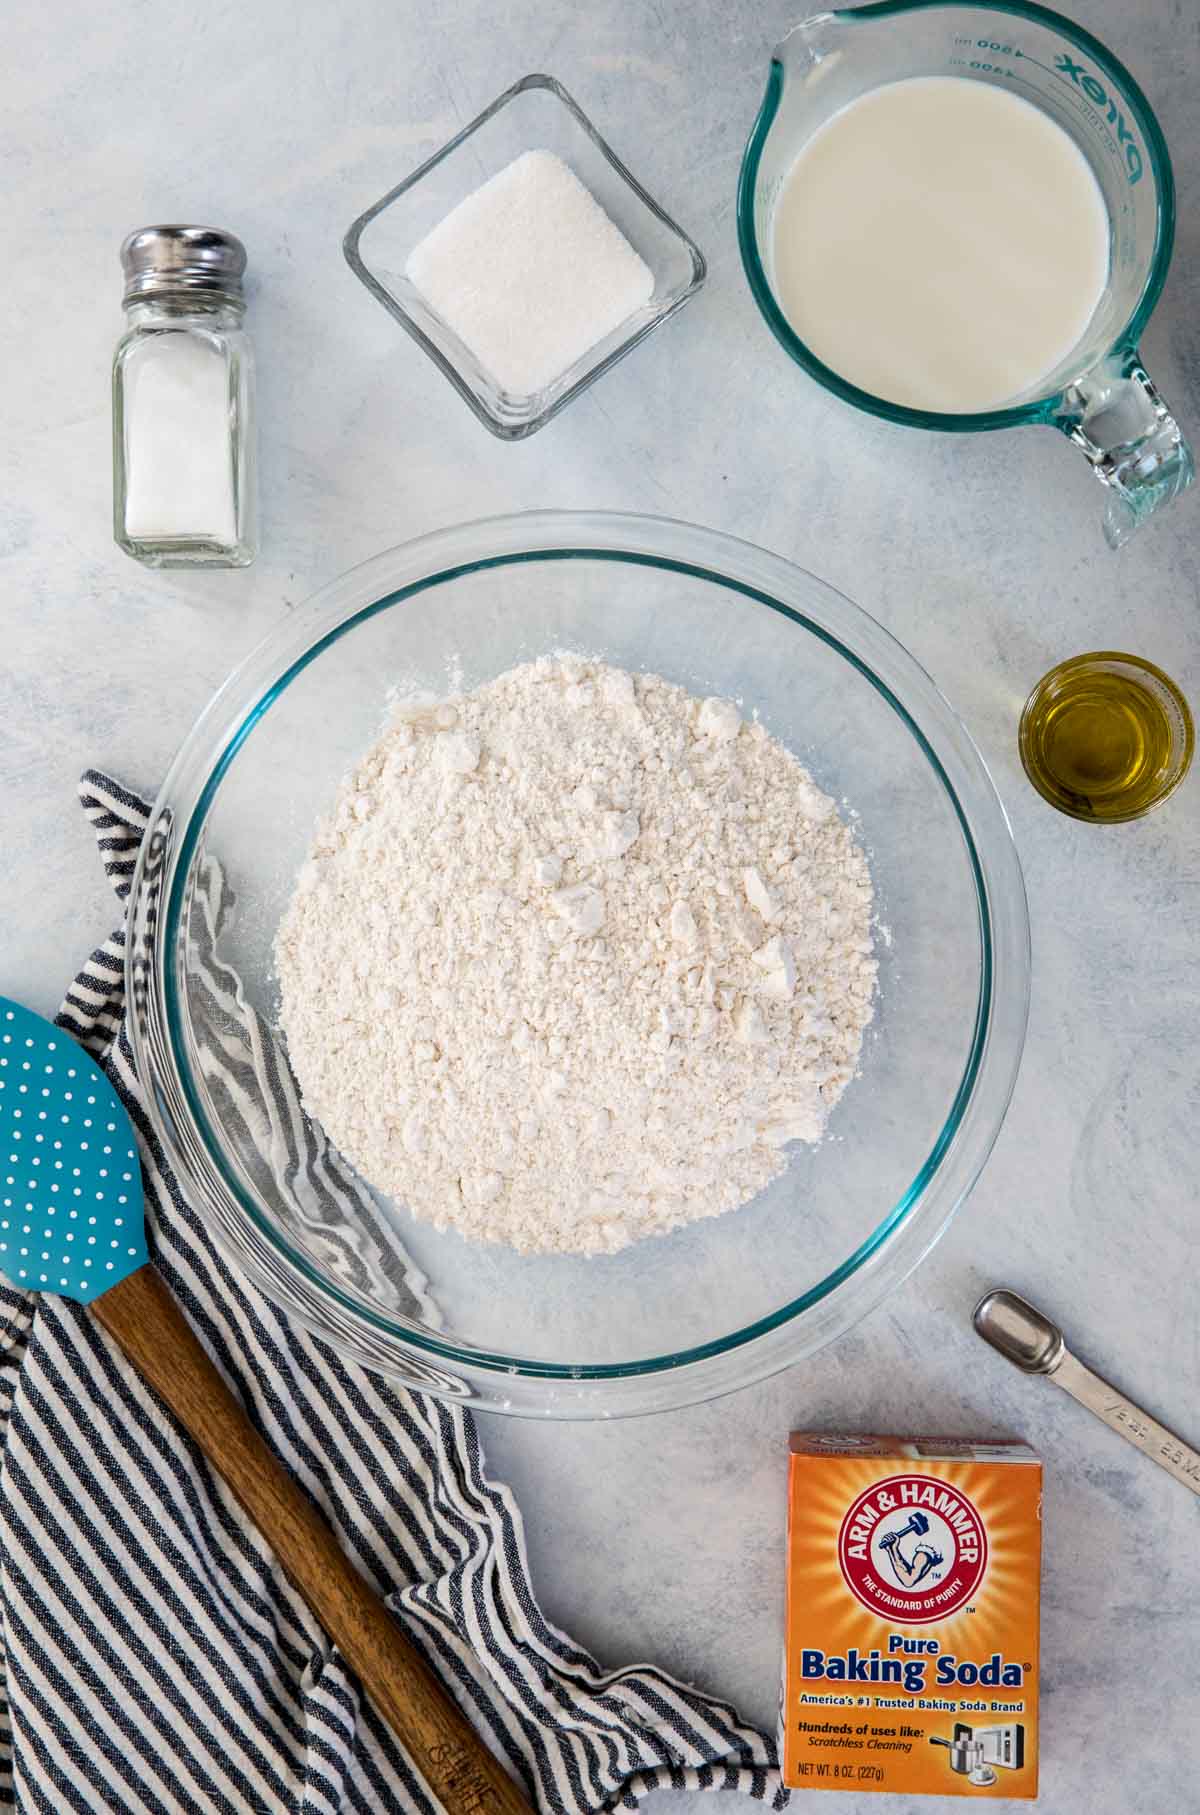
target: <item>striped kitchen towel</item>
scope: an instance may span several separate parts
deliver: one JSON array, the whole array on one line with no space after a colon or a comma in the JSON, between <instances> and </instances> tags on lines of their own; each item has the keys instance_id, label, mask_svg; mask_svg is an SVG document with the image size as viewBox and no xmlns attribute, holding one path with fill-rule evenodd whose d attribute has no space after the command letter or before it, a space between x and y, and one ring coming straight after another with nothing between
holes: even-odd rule
<instances>
[{"instance_id":1,"label":"striped kitchen towel","mask_svg":"<svg viewBox=\"0 0 1200 1815\"><path fill-rule=\"evenodd\" d=\"M0 1286L0 1803L22 1811L192 1815L434 1813L419 1776L201 1456L83 1308ZM529 1579L520 1514L508 1490L487 1477L472 1415L348 1365L232 1272L170 1174L141 1105L124 1024L124 935L119 932L94 954L69 991L58 1020L104 1062L140 1133L150 1244L161 1273L269 1441L329 1517L347 1549L541 1810L572 1813L633 1806L652 1788L736 1789L779 1808L784 1802L773 1743L720 1703L646 1666L608 1672L542 1617ZM124 901L148 815L146 804L92 771L80 788L111 881Z\"/></svg>"}]
</instances>

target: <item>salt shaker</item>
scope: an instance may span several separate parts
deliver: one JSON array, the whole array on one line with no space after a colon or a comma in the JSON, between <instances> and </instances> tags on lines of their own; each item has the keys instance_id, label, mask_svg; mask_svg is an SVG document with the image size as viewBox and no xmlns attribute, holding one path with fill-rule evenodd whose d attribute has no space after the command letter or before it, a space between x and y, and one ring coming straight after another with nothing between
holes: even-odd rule
<instances>
[{"instance_id":1,"label":"salt shaker","mask_svg":"<svg viewBox=\"0 0 1200 1815\"><path fill-rule=\"evenodd\" d=\"M117 347L113 364L114 534L118 545L135 558L153 567L237 567L249 564L255 553L255 499L252 353L243 325L245 249L234 235L207 227L163 225L144 228L126 238L121 250L128 326Z\"/></svg>"}]
</instances>

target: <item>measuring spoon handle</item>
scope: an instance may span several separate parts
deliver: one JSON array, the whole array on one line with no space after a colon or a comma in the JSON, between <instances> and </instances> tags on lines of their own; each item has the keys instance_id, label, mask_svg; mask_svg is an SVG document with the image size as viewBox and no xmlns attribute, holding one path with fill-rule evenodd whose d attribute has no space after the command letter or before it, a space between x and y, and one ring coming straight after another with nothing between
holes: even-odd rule
<instances>
[{"instance_id":1,"label":"measuring spoon handle","mask_svg":"<svg viewBox=\"0 0 1200 1815\"><path fill-rule=\"evenodd\" d=\"M1200 1453L1137 1406L1104 1378L1084 1365L1068 1350L1064 1349L1062 1358L1048 1376L1115 1432L1144 1453L1195 1494L1200 1497Z\"/></svg>"}]
</instances>

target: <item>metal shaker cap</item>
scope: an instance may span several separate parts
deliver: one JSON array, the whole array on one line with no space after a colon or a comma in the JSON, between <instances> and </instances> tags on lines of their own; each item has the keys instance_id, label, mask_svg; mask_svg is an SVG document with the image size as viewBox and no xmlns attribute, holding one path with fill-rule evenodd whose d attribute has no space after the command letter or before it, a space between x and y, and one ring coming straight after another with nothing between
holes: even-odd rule
<instances>
[{"instance_id":1,"label":"metal shaker cap","mask_svg":"<svg viewBox=\"0 0 1200 1815\"><path fill-rule=\"evenodd\" d=\"M125 276L124 303L155 297L205 295L237 301L242 300L242 280L247 260L245 248L235 235L211 227L172 224L148 226L128 235L119 253Z\"/></svg>"}]
</instances>

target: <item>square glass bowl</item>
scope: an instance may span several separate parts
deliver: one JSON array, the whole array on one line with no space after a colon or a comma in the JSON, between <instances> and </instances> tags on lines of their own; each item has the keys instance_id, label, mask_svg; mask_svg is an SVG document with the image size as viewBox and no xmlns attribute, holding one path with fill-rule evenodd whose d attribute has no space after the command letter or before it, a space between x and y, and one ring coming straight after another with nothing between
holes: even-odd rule
<instances>
[{"instance_id":1,"label":"square glass bowl","mask_svg":"<svg viewBox=\"0 0 1200 1815\"><path fill-rule=\"evenodd\" d=\"M412 174L367 209L348 230L343 246L350 268L433 359L483 424L500 438L514 441L533 433L686 302L704 280L707 266L698 248L631 175L562 86L548 75L530 74L515 84ZM651 298L548 385L530 394L511 393L499 387L456 333L426 301L404 273L411 252L462 200L527 150L553 151L567 163L650 269L655 282Z\"/></svg>"}]
</instances>

